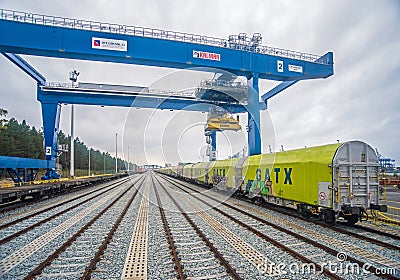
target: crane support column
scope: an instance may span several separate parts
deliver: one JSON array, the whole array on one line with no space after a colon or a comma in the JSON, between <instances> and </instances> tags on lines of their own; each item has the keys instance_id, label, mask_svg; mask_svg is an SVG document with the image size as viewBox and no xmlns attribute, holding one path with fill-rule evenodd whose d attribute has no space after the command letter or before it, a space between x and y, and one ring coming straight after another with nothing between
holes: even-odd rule
<instances>
[{"instance_id":1,"label":"crane support column","mask_svg":"<svg viewBox=\"0 0 400 280\"><path fill-rule=\"evenodd\" d=\"M211 138L211 161L215 161L216 159L216 149L217 143L216 145L217 132L215 131L213 131L210 136Z\"/></svg>"},{"instance_id":2,"label":"crane support column","mask_svg":"<svg viewBox=\"0 0 400 280\"><path fill-rule=\"evenodd\" d=\"M50 168L50 166L54 166L51 163L56 161L57 157L57 144L58 138L59 126L61 107L60 103L54 103L50 102L48 103L42 102L41 105L42 109L43 125L44 134L45 148L46 159L49 163L49 167L46 173L45 177L47 179L60 178L56 171Z\"/></svg>"},{"instance_id":3,"label":"crane support column","mask_svg":"<svg viewBox=\"0 0 400 280\"><path fill-rule=\"evenodd\" d=\"M260 126L260 119L259 96L259 88L258 84L259 82L259 78L257 73L253 73L253 88L249 87L248 94L248 147L249 155L261 154L261 147Z\"/></svg>"}]
</instances>

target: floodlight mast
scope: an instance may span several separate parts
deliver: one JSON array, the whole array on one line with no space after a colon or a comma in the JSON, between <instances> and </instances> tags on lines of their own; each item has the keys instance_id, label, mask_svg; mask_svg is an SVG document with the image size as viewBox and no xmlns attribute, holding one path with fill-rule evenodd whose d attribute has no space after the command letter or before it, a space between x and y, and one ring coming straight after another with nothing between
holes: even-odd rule
<instances>
[{"instance_id":1,"label":"floodlight mast","mask_svg":"<svg viewBox=\"0 0 400 280\"><path fill-rule=\"evenodd\" d=\"M74 104L71 104L71 132L70 147L71 145L70 152L70 177L73 178L74 178ZM73 70L69 72L69 78L72 84L72 86L73 88L75 84L80 73L75 69L73 69Z\"/></svg>"}]
</instances>

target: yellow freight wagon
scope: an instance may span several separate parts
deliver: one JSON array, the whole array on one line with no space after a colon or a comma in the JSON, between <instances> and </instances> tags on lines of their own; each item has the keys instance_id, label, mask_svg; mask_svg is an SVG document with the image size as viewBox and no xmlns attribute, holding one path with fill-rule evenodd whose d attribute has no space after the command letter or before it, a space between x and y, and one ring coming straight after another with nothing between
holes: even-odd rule
<instances>
[{"instance_id":1,"label":"yellow freight wagon","mask_svg":"<svg viewBox=\"0 0 400 280\"><path fill-rule=\"evenodd\" d=\"M193 178L192 177L192 168L194 164L185 164L183 167L183 177L189 179Z\"/></svg>"},{"instance_id":2,"label":"yellow freight wagon","mask_svg":"<svg viewBox=\"0 0 400 280\"><path fill-rule=\"evenodd\" d=\"M379 204L379 183L378 179L379 163L375 150L366 143L359 141L351 141L344 143L339 143L269 154L255 155L244 158L198 163L185 166L183 174L185 178L207 186L213 186L230 193L239 192L251 198L264 200L270 203L296 208L298 212L305 216L317 214L328 223L334 222L338 217L342 217L352 224L357 222L369 208L385 212L388 207Z\"/></svg>"},{"instance_id":3,"label":"yellow freight wagon","mask_svg":"<svg viewBox=\"0 0 400 280\"><path fill-rule=\"evenodd\" d=\"M193 165L192 170L192 180L193 180L198 183L205 184L206 184L206 178L208 178L206 175L207 166L211 163L207 162L200 162L202 163L197 163Z\"/></svg>"},{"instance_id":4,"label":"yellow freight wagon","mask_svg":"<svg viewBox=\"0 0 400 280\"><path fill-rule=\"evenodd\" d=\"M236 172L235 168L239 159L231 159L215 161L214 164L209 167L209 173L211 177L210 185L211 184L221 190L225 190L232 189L236 190L235 186L235 182Z\"/></svg>"},{"instance_id":5,"label":"yellow freight wagon","mask_svg":"<svg viewBox=\"0 0 400 280\"><path fill-rule=\"evenodd\" d=\"M243 163L241 173L244 180L241 190L251 197L261 197L268 202L285 206L297 207L298 212L306 216L317 213L327 222L331 222L336 219L335 215L344 217L351 223L357 222L365 210L372 207L384 211L384 207L378 206L378 190L379 184L377 180L378 169L379 165L375 151L368 145L358 140L344 143L339 143L269 154L258 155L249 157Z\"/></svg>"}]
</instances>

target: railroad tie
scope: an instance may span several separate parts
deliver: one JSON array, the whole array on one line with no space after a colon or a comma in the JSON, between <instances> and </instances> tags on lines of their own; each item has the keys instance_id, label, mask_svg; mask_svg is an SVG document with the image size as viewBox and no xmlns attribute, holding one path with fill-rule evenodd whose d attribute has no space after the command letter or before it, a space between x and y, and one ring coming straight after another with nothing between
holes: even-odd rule
<instances>
[{"instance_id":1,"label":"railroad tie","mask_svg":"<svg viewBox=\"0 0 400 280\"><path fill-rule=\"evenodd\" d=\"M250 245L208 214L201 209L182 195L179 195L181 200L185 202L201 219L212 227L218 235L219 235L228 243L240 254L248 261L257 269L260 265L265 264L266 267L270 267L269 264L273 262L268 259L268 258L259 252ZM268 276L280 276L279 270L277 270L275 266L273 271L267 271L265 275Z\"/></svg>"}]
</instances>

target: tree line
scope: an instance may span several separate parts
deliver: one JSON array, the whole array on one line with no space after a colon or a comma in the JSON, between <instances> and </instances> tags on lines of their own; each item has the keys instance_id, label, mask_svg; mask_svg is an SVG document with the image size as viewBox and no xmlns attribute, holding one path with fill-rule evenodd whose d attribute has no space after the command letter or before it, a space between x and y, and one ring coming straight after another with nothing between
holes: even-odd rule
<instances>
[{"instance_id":1,"label":"tree line","mask_svg":"<svg viewBox=\"0 0 400 280\"><path fill-rule=\"evenodd\" d=\"M44 138L42 129L38 129L33 126L29 126L25 120L19 122L14 118L6 119L8 111L0 108L0 156L5 156L20 157L38 159L45 159L44 150ZM88 148L86 144L77 137L74 140L74 156L75 154L74 166L76 170L83 170L87 171L89 167L89 149L90 151L90 167L91 173L97 174L104 173L115 173L115 157L112 157L110 153L106 152L102 152L97 149ZM70 151L61 153L58 159L59 163L62 167L63 175L69 174L70 166ZM69 151L71 136L60 131L58 137L58 144L67 146ZM119 172L127 169L126 162L118 157L117 164ZM130 170L134 170L135 166L131 163Z\"/></svg>"}]
</instances>

